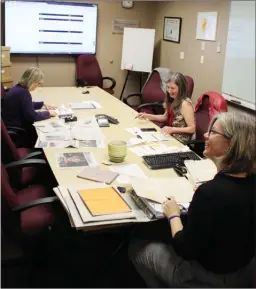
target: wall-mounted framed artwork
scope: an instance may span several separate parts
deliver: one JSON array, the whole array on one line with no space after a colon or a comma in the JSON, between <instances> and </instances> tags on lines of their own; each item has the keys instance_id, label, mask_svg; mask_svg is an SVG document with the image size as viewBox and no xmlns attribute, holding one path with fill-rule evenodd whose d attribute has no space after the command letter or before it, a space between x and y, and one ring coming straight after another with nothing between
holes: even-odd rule
<instances>
[{"instance_id":1,"label":"wall-mounted framed artwork","mask_svg":"<svg viewBox=\"0 0 256 289\"><path fill-rule=\"evenodd\" d=\"M176 43L180 43L181 31L182 22L182 18L180 17L164 17L164 21L163 36L163 40L172 42Z\"/></svg>"}]
</instances>

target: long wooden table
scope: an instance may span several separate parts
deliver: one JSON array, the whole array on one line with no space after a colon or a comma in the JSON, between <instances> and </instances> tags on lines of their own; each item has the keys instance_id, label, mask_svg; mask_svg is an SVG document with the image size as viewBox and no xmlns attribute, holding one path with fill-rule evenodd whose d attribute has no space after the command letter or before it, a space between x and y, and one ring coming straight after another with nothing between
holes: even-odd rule
<instances>
[{"instance_id":1,"label":"long wooden table","mask_svg":"<svg viewBox=\"0 0 256 289\"><path fill-rule=\"evenodd\" d=\"M97 87L86 88L66 87L44 87L38 89L32 93L33 101L43 101L47 104L52 104L59 106L63 104L68 107L70 102L76 102L88 100L94 100L101 104L103 108L99 109L92 109L74 110L75 115L79 120L95 114L108 114L118 119L120 123L117 125L111 124L110 127L102 128L101 129L105 137L106 148L44 148L44 152L59 185L66 187L73 186L80 186L87 184L89 181L82 179L76 177L81 170L81 168L75 169L60 169L58 168L55 155L58 153L67 152L86 152L90 151L94 155L100 166L106 168L106 165L101 164L103 160L108 160L108 152L107 143L113 140L121 140L128 141L133 135L126 131L126 128L133 127L145 128L152 127L159 128L149 121L134 119L137 113L118 99ZM148 177L161 178L166 177L168 178L177 176L173 169L150 170L143 162L143 159L128 149L126 160L122 164L138 164ZM171 146L182 147L183 145L174 139L165 143ZM90 94L83 94L81 93L86 90L90 90ZM52 121L55 119L53 118L43 121L46 122Z\"/></svg>"}]
</instances>

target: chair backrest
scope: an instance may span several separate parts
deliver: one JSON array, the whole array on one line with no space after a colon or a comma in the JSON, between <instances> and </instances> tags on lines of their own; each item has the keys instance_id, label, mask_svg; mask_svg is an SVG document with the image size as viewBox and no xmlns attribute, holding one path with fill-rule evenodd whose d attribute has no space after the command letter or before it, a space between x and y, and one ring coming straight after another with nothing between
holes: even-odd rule
<instances>
[{"instance_id":1,"label":"chair backrest","mask_svg":"<svg viewBox=\"0 0 256 289\"><path fill-rule=\"evenodd\" d=\"M86 81L88 85L97 86L101 88L103 87L103 83L101 70L95 55L81 55L77 58L76 69L76 75L77 79L80 79Z\"/></svg>"},{"instance_id":2,"label":"chair backrest","mask_svg":"<svg viewBox=\"0 0 256 289\"><path fill-rule=\"evenodd\" d=\"M163 102L165 99L165 94L161 87L161 79L159 74L157 71L153 71L150 78L147 82L143 90L142 99L142 104L144 103Z\"/></svg>"},{"instance_id":3,"label":"chair backrest","mask_svg":"<svg viewBox=\"0 0 256 289\"><path fill-rule=\"evenodd\" d=\"M190 98L192 97L194 86L194 82L193 78L192 78L189 76L185 76L187 82L187 86L188 96Z\"/></svg>"},{"instance_id":4,"label":"chair backrest","mask_svg":"<svg viewBox=\"0 0 256 289\"><path fill-rule=\"evenodd\" d=\"M1 137L2 141L1 145L1 154L2 162L6 164L7 163L17 160L19 160L17 149L11 138L8 133L5 125L2 119L1 120Z\"/></svg>"},{"instance_id":5,"label":"chair backrest","mask_svg":"<svg viewBox=\"0 0 256 289\"><path fill-rule=\"evenodd\" d=\"M196 126L196 140L204 140L204 134L207 132L210 120L209 115L209 105L210 107L209 97L208 95L204 95L203 98L202 103L198 110L197 110L195 114Z\"/></svg>"},{"instance_id":6,"label":"chair backrest","mask_svg":"<svg viewBox=\"0 0 256 289\"><path fill-rule=\"evenodd\" d=\"M11 187L8 174L2 162L1 165L1 196L5 201L6 204L8 204L8 206L12 208L19 204L18 201L18 199L12 187Z\"/></svg>"}]
</instances>

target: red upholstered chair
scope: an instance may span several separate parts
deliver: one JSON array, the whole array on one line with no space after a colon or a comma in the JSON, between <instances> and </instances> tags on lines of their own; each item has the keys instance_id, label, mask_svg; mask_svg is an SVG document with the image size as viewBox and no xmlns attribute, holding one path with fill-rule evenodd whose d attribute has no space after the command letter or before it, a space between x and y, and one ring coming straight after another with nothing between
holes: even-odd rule
<instances>
[{"instance_id":1,"label":"red upholstered chair","mask_svg":"<svg viewBox=\"0 0 256 289\"><path fill-rule=\"evenodd\" d=\"M114 95L114 90L113 90L116 85L116 81L113 78L109 77L102 77L102 75L100 67L96 58L95 55L81 55L77 58L76 67L76 82L77 86L97 86L103 89L109 93ZM110 87L108 88L103 88L103 81L106 80L110 80L112 83Z\"/></svg>"},{"instance_id":2,"label":"red upholstered chair","mask_svg":"<svg viewBox=\"0 0 256 289\"><path fill-rule=\"evenodd\" d=\"M25 185L33 183L39 175L39 173L44 173L44 175L48 177L48 184L54 184L55 182L54 177L50 173L48 165L46 161L38 158L43 157L42 151L33 151L32 149L24 148L16 148L10 137L2 120L1 121L1 136L2 140L1 147L1 160L5 165L9 172L11 178L17 187L22 187Z\"/></svg>"},{"instance_id":3,"label":"red upholstered chair","mask_svg":"<svg viewBox=\"0 0 256 289\"><path fill-rule=\"evenodd\" d=\"M208 127L210 122L210 116L209 112L210 104L210 100L209 95L205 94L203 96L201 105L198 108L195 113L196 129L196 136L195 140L192 140L184 143L187 145L200 156L203 156L203 154L205 143L204 134L208 131ZM218 113L217 110L216 113Z\"/></svg>"},{"instance_id":4,"label":"red upholstered chair","mask_svg":"<svg viewBox=\"0 0 256 289\"><path fill-rule=\"evenodd\" d=\"M191 98L193 93L194 87L194 82L193 78L192 78L189 76L185 76L187 83L187 87L188 97Z\"/></svg>"},{"instance_id":5,"label":"red upholstered chair","mask_svg":"<svg viewBox=\"0 0 256 289\"><path fill-rule=\"evenodd\" d=\"M139 108L140 111L143 112L159 114L163 113L164 111L162 104L163 103L165 98L165 94L161 87L161 79L159 74L157 71L153 71L150 78L145 85L142 92L140 93L133 93L128 95L128 96L123 99L124 103L136 110ZM137 104L133 104L129 103L130 99L135 97L138 99ZM161 104L159 105L153 106L156 104Z\"/></svg>"},{"instance_id":6,"label":"red upholstered chair","mask_svg":"<svg viewBox=\"0 0 256 289\"><path fill-rule=\"evenodd\" d=\"M15 133L14 131L15 127L13 130L11 129L8 131L2 119L1 120L1 131L2 149L1 147L2 155L2 161L4 164L23 159L26 159L34 157L38 157L43 155L41 151L34 151L33 149L27 148L16 148L16 147L11 138L9 134Z\"/></svg>"},{"instance_id":7,"label":"red upholstered chair","mask_svg":"<svg viewBox=\"0 0 256 289\"><path fill-rule=\"evenodd\" d=\"M2 218L2 229L4 234L15 237L16 241L30 236L36 235L47 229L55 223L56 217L52 203L59 202L58 198L56 196L50 197L50 192L44 187L39 185L35 185L19 191L14 191L7 172L2 163L1 166L1 196L2 204L1 208Z\"/></svg>"},{"instance_id":8,"label":"red upholstered chair","mask_svg":"<svg viewBox=\"0 0 256 289\"><path fill-rule=\"evenodd\" d=\"M136 110L139 112L143 112L157 114L163 114L165 110L163 107L163 103L165 98L165 94L161 88L161 80L159 74L155 71L153 71L154 78L153 78L152 82L154 81L155 90L153 90L150 86L148 89L148 93L150 96L149 100L150 99L151 101L143 101L139 106L135 106ZM188 97L191 98L193 91L194 87L194 83L193 79L189 76L184 76L186 77L187 85ZM128 95L124 102L128 104L127 99L130 97L138 95L142 98L141 94L130 94L132 95ZM162 127L166 124L165 123L157 122L153 122L156 124L161 127ZM155 97L155 101L152 101L154 99ZM157 99L156 101L156 97L157 95ZM144 89L145 90L146 86ZM144 90L143 93L144 95Z\"/></svg>"}]
</instances>

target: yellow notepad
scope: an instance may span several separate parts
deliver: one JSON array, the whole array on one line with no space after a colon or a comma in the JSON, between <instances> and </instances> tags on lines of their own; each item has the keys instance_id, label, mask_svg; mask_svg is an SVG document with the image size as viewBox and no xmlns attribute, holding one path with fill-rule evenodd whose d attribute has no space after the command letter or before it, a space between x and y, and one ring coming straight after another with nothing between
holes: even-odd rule
<instances>
[{"instance_id":1,"label":"yellow notepad","mask_svg":"<svg viewBox=\"0 0 256 289\"><path fill-rule=\"evenodd\" d=\"M92 215L96 216L97 215L111 214L131 212L131 208L129 206L126 202L115 189L111 187L106 187L108 188L86 189L81 190L83 189L77 190L80 195L83 201Z\"/></svg>"}]
</instances>

